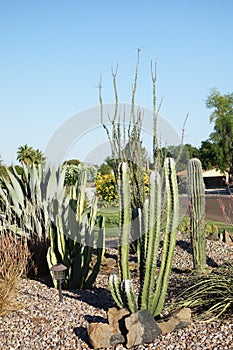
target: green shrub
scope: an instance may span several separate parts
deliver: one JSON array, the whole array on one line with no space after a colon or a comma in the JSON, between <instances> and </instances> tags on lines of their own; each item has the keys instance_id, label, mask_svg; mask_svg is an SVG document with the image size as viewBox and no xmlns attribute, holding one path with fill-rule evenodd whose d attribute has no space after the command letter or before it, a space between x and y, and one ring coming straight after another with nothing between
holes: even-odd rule
<instances>
[{"instance_id":1,"label":"green shrub","mask_svg":"<svg viewBox=\"0 0 233 350\"><path fill-rule=\"evenodd\" d=\"M113 174L99 175L101 174L97 175L96 184L96 192L98 197L104 206L106 207L110 206L114 206L115 205L118 198L118 194L117 191L115 178Z\"/></svg>"},{"instance_id":2,"label":"green shrub","mask_svg":"<svg viewBox=\"0 0 233 350\"><path fill-rule=\"evenodd\" d=\"M205 227L206 236L208 236L213 232L212 229L212 225L208 224L206 224Z\"/></svg>"}]
</instances>

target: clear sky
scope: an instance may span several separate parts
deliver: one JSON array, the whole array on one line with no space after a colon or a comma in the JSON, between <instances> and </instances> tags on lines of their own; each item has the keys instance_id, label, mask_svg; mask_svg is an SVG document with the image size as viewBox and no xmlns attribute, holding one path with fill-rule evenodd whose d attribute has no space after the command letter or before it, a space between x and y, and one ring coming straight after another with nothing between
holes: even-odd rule
<instances>
[{"instance_id":1,"label":"clear sky","mask_svg":"<svg viewBox=\"0 0 233 350\"><path fill-rule=\"evenodd\" d=\"M185 132L185 142L197 146L207 139L213 127L209 123L210 110L206 109L204 101L211 88L216 87L223 93L233 92L233 35L233 1L229 0L143 0L120 0L116 1L92 0L42 0L38 1L20 0L0 0L0 116L1 120L0 155L6 165L16 161L16 152L18 147L24 144L44 150L51 137L59 126L76 113L98 105L98 82L101 73L103 84L103 99L106 104L114 101L111 73L111 66L118 64L118 89L120 102L130 102L132 85L138 48L142 48L141 55L136 103L148 108L152 108L152 95L150 69L150 60L157 61L157 100L163 99L161 114L180 133L186 114L190 113Z\"/></svg>"}]
</instances>

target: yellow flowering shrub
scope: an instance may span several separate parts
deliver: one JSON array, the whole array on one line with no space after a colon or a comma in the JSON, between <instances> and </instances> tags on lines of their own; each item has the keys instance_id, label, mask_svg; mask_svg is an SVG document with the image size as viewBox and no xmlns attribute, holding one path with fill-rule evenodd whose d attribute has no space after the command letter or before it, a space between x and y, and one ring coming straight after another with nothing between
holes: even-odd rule
<instances>
[{"instance_id":1,"label":"yellow flowering shrub","mask_svg":"<svg viewBox=\"0 0 233 350\"><path fill-rule=\"evenodd\" d=\"M99 174L98 176L97 174L96 185L96 193L105 206L111 205L115 203L118 198L118 196L116 186L116 182L113 174L107 174L103 175Z\"/></svg>"},{"instance_id":2,"label":"yellow flowering shrub","mask_svg":"<svg viewBox=\"0 0 233 350\"><path fill-rule=\"evenodd\" d=\"M117 191L115 178L113 174L105 174L103 175L99 174L97 175L96 184L96 193L99 199L105 207L106 206L118 204L118 195ZM144 173L144 185L145 193L147 194L149 190L149 175L146 173Z\"/></svg>"},{"instance_id":3,"label":"yellow flowering shrub","mask_svg":"<svg viewBox=\"0 0 233 350\"><path fill-rule=\"evenodd\" d=\"M149 191L149 186L150 178L148 174L146 173L144 173L144 185L145 193L147 194Z\"/></svg>"}]
</instances>

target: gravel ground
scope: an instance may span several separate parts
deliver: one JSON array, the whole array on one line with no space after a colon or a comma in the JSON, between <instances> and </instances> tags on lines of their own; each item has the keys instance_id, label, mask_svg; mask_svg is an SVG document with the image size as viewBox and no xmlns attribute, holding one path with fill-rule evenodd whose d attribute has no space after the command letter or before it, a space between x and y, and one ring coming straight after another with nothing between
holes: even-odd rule
<instances>
[{"instance_id":1,"label":"gravel ground","mask_svg":"<svg viewBox=\"0 0 233 350\"><path fill-rule=\"evenodd\" d=\"M32 280L22 280L19 289L18 298L22 306L20 310L0 318L0 350L13 350L18 349L27 350L36 349L45 350L50 349L65 350L92 349L88 343L86 327L91 322L106 322L107 310L114 305L108 289L108 274L103 270L99 275L93 289L86 291L63 291L63 303L58 302L58 291L41 282ZM206 349L210 350L233 349L233 316L229 319L217 320L209 323L199 322L194 322L187 327L174 333L160 336L151 344L143 345L134 348L139 350L146 349L167 350L176 349L197 350ZM170 280L168 298L172 297L176 290L176 284L185 274L180 273L180 270L193 267L188 240L181 239L177 243L173 265L174 269ZM208 264L214 266L233 259L233 248L221 242L207 241L207 248ZM112 254L116 253L113 247L107 251ZM120 345L112 349L125 349Z\"/></svg>"}]
</instances>

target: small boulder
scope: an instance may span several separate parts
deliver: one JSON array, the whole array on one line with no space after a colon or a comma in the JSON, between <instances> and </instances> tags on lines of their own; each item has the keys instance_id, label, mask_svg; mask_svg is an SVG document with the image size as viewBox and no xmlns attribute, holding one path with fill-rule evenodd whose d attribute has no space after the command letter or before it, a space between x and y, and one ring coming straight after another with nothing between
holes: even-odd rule
<instances>
[{"instance_id":1,"label":"small boulder","mask_svg":"<svg viewBox=\"0 0 233 350\"><path fill-rule=\"evenodd\" d=\"M152 314L147 310L141 310L136 313L132 314L128 317L125 318L125 325L127 332L126 336L127 340L126 347L129 348L145 343L150 343L154 341L155 337L161 334L161 331L159 327Z\"/></svg>"},{"instance_id":2,"label":"small boulder","mask_svg":"<svg viewBox=\"0 0 233 350\"><path fill-rule=\"evenodd\" d=\"M227 244L232 245L233 243L232 237L231 237L230 233L226 230L224 230L223 233L223 242L225 242Z\"/></svg>"},{"instance_id":3,"label":"small boulder","mask_svg":"<svg viewBox=\"0 0 233 350\"><path fill-rule=\"evenodd\" d=\"M210 233L207 237L207 239L215 241L219 240L219 236L217 232L214 232Z\"/></svg>"},{"instance_id":4,"label":"small boulder","mask_svg":"<svg viewBox=\"0 0 233 350\"><path fill-rule=\"evenodd\" d=\"M113 327L106 323L90 323L88 326L87 330L88 332L89 340L94 349L106 348L112 346L114 346L118 344L124 343L125 340L123 336Z\"/></svg>"},{"instance_id":5,"label":"small boulder","mask_svg":"<svg viewBox=\"0 0 233 350\"><path fill-rule=\"evenodd\" d=\"M121 332L120 328L120 324L122 320L122 318L128 315L130 315L130 312L126 309L118 309L115 307L113 307L108 309L108 322L110 326L111 326L118 331Z\"/></svg>"},{"instance_id":6,"label":"small boulder","mask_svg":"<svg viewBox=\"0 0 233 350\"><path fill-rule=\"evenodd\" d=\"M183 328L187 326L191 323L191 312L190 308L183 308L175 312L171 315L167 321L159 322L158 321L158 325L162 332L162 334L165 334L176 331L177 330Z\"/></svg>"}]
</instances>

